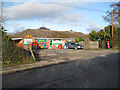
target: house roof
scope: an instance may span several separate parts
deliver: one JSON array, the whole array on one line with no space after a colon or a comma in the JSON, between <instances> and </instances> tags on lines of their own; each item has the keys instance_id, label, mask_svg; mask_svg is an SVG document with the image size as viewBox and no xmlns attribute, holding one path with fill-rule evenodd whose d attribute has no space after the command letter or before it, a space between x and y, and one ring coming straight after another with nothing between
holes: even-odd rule
<instances>
[{"instance_id":1,"label":"house roof","mask_svg":"<svg viewBox=\"0 0 120 90\"><path fill-rule=\"evenodd\" d=\"M49 30L35 29L27 29L17 34L12 36L12 38L22 38L28 34L32 35L33 37L42 38L70 38L83 37L88 37L88 35L86 35L81 32L75 32L71 33L70 31L57 31Z\"/></svg>"}]
</instances>

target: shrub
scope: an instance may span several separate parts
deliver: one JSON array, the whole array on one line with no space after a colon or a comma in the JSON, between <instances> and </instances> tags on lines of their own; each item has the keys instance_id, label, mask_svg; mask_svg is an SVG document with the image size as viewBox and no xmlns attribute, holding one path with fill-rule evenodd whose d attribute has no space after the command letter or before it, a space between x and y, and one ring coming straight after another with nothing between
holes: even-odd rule
<instances>
[{"instance_id":1,"label":"shrub","mask_svg":"<svg viewBox=\"0 0 120 90\"><path fill-rule=\"evenodd\" d=\"M76 38L75 41L77 42L84 41L84 39L80 37L78 38Z\"/></svg>"},{"instance_id":2,"label":"shrub","mask_svg":"<svg viewBox=\"0 0 120 90\"><path fill-rule=\"evenodd\" d=\"M11 61L11 63L18 64L26 62L26 61L29 62L29 60L33 60L34 62L34 59L32 57L30 52L25 50L26 49L24 49L20 47L15 46L11 40L11 38L9 36L5 35L2 37L2 60L5 61Z\"/></svg>"}]
</instances>

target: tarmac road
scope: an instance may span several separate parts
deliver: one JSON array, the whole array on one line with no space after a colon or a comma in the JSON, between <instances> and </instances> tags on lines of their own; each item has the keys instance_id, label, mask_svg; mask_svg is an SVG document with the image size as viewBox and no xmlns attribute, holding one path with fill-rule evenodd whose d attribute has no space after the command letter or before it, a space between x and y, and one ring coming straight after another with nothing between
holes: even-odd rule
<instances>
[{"instance_id":1,"label":"tarmac road","mask_svg":"<svg viewBox=\"0 0 120 90\"><path fill-rule=\"evenodd\" d=\"M101 56L96 56L96 57L84 60L83 59L72 62L61 64L51 66L40 68L33 69L19 72L9 74L5 75L2 76L2 84L3 88L118 88L118 53L115 52L117 51L112 51L109 54ZM103 52L101 51L100 51L101 53ZM112 53L113 52L115 53Z\"/></svg>"}]
</instances>

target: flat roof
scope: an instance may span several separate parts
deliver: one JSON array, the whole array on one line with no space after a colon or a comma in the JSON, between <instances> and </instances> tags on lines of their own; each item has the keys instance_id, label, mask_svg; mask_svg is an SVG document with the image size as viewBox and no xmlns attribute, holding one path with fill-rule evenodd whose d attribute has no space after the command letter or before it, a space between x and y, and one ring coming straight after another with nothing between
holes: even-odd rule
<instances>
[{"instance_id":1,"label":"flat roof","mask_svg":"<svg viewBox=\"0 0 120 90\"><path fill-rule=\"evenodd\" d=\"M12 40L18 40L23 38L12 38Z\"/></svg>"}]
</instances>

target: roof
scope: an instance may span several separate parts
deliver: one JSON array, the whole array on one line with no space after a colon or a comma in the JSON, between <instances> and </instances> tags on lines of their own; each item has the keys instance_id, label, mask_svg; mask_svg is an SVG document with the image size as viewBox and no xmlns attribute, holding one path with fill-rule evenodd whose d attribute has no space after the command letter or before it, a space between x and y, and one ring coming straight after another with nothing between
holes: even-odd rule
<instances>
[{"instance_id":1,"label":"roof","mask_svg":"<svg viewBox=\"0 0 120 90\"><path fill-rule=\"evenodd\" d=\"M75 38L39 38L33 37L33 39L60 39L71 40L75 40ZM23 38L12 38L12 40L21 40Z\"/></svg>"},{"instance_id":2,"label":"roof","mask_svg":"<svg viewBox=\"0 0 120 90\"><path fill-rule=\"evenodd\" d=\"M12 40L21 40L23 38L12 38Z\"/></svg>"},{"instance_id":3,"label":"roof","mask_svg":"<svg viewBox=\"0 0 120 90\"><path fill-rule=\"evenodd\" d=\"M70 31L57 31L49 30L35 29L27 29L17 34L12 36L12 38L22 38L28 34L32 35L33 37L42 38L70 38L83 37L88 37L88 35L86 35L81 32L75 32L71 33Z\"/></svg>"}]
</instances>

